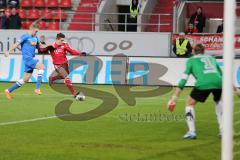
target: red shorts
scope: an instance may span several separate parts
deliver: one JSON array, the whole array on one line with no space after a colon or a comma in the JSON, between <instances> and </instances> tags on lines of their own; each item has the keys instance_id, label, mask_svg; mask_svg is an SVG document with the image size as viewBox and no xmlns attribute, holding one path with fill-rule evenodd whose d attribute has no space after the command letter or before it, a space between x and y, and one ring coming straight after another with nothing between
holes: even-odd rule
<instances>
[{"instance_id":1,"label":"red shorts","mask_svg":"<svg viewBox=\"0 0 240 160\"><path fill-rule=\"evenodd\" d=\"M59 73L61 75L66 75L64 77L68 75L69 74L69 70L68 63L63 63L65 64L54 64L55 71Z\"/></svg>"}]
</instances>

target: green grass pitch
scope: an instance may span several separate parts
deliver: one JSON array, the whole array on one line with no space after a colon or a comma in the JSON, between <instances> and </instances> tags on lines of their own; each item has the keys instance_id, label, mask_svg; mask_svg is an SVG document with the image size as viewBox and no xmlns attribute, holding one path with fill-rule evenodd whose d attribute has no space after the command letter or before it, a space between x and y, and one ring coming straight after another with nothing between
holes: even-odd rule
<instances>
[{"instance_id":1,"label":"green grass pitch","mask_svg":"<svg viewBox=\"0 0 240 160\"><path fill-rule=\"evenodd\" d=\"M218 136L218 127L216 119L214 105L210 98L203 104L198 104L196 108L196 124L198 140L187 140L181 139L187 129L186 124L183 118L185 100L191 89L186 88L181 97L173 114L180 117L179 119L171 120L172 115L166 110L166 104L172 92L162 96L147 98L137 98L137 102L136 106L129 106L119 98L119 104L114 110L98 118L87 121L65 121L55 118L55 105L60 101L64 99L70 99L72 97L55 92L46 84L42 85L43 95L39 96L33 94L34 84L27 84L13 94L14 98L12 101L8 101L5 97L3 90L12 84L9 83L0 83L1 94L0 95L0 160L177 160L220 160L220 154L221 142ZM234 119L235 123L235 160L240 159L240 103L240 98L235 97L235 115ZM97 106L102 101L87 96L85 102L74 101L70 112L77 113L82 113L90 110ZM117 96L116 92L112 86L95 86L93 85L88 87L112 93ZM163 117L159 119L151 119L145 118L151 114L155 114ZM135 90L144 90L152 87L139 87ZM163 116L169 117L167 120Z\"/></svg>"}]
</instances>

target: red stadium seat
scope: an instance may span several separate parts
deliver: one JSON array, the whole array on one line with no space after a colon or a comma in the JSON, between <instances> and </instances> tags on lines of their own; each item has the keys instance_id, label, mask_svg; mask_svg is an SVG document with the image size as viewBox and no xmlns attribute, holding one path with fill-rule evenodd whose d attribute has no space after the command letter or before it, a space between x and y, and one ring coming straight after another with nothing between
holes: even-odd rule
<instances>
[{"instance_id":1,"label":"red stadium seat","mask_svg":"<svg viewBox=\"0 0 240 160\"><path fill-rule=\"evenodd\" d=\"M61 0L60 3L59 7L60 5L60 8L72 8L72 4L71 0Z\"/></svg>"},{"instance_id":2,"label":"red stadium seat","mask_svg":"<svg viewBox=\"0 0 240 160\"><path fill-rule=\"evenodd\" d=\"M47 26L45 21L39 21L38 23L39 27L41 30L45 30L47 27L45 26Z\"/></svg>"},{"instance_id":3,"label":"red stadium seat","mask_svg":"<svg viewBox=\"0 0 240 160\"><path fill-rule=\"evenodd\" d=\"M31 0L22 0L21 3L21 7L25 8L30 7L34 6L33 5L33 1Z\"/></svg>"},{"instance_id":4,"label":"red stadium seat","mask_svg":"<svg viewBox=\"0 0 240 160\"><path fill-rule=\"evenodd\" d=\"M45 0L35 0L34 3L34 5L33 6L37 8L44 8L45 6Z\"/></svg>"},{"instance_id":5,"label":"red stadium seat","mask_svg":"<svg viewBox=\"0 0 240 160\"><path fill-rule=\"evenodd\" d=\"M32 23L31 21L23 21L22 24L22 29L29 29L29 28Z\"/></svg>"},{"instance_id":6,"label":"red stadium seat","mask_svg":"<svg viewBox=\"0 0 240 160\"><path fill-rule=\"evenodd\" d=\"M27 17L26 10L22 9L18 9L18 13L19 15L22 19L26 19Z\"/></svg>"},{"instance_id":7,"label":"red stadium seat","mask_svg":"<svg viewBox=\"0 0 240 160\"><path fill-rule=\"evenodd\" d=\"M28 18L31 19L36 19L40 18L40 15L39 10L35 9L32 9L28 11Z\"/></svg>"},{"instance_id":8,"label":"red stadium seat","mask_svg":"<svg viewBox=\"0 0 240 160\"><path fill-rule=\"evenodd\" d=\"M55 10L54 12L54 16L52 17L56 20L60 20L62 21L66 20L67 16L64 10L58 9L60 10Z\"/></svg>"},{"instance_id":9,"label":"red stadium seat","mask_svg":"<svg viewBox=\"0 0 240 160\"><path fill-rule=\"evenodd\" d=\"M58 0L48 0L47 3L47 7L50 8L58 8Z\"/></svg>"},{"instance_id":10,"label":"red stadium seat","mask_svg":"<svg viewBox=\"0 0 240 160\"><path fill-rule=\"evenodd\" d=\"M59 30L60 28L59 24L60 26L59 22L53 21L51 22L49 22L47 30Z\"/></svg>"},{"instance_id":11,"label":"red stadium seat","mask_svg":"<svg viewBox=\"0 0 240 160\"><path fill-rule=\"evenodd\" d=\"M46 9L42 11L42 15L44 18L42 19L53 19L52 14L52 10L50 10Z\"/></svg>"}]
</instances>

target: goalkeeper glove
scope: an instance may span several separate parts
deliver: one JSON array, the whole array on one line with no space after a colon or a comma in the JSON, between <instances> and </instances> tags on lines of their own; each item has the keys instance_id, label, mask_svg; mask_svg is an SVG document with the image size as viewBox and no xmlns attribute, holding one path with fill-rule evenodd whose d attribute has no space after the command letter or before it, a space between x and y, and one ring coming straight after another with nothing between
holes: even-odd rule
<instances>
[{"instance_id":1,"label":"goalkeeper glove","mask_svg":"<svg viewBox=\"0 0 240 160\"><path fill-rule=\"evenodd\" d=\"M83 55L81 56L85 56L89 55L85 52L80 53Z\"/></svg>"},{"instance_id":2,"label":"goalkeeper glove","mask_svg":"<svg viewBox=\"0 0 240 160\"><path fill-rule=\"evenodd\" d=\"M176 105L176 102L178 98L177 96L172 96L172 97L168 102L167 106L169 111L172 112L173 112Z\"/></svg>"}]
</instances>

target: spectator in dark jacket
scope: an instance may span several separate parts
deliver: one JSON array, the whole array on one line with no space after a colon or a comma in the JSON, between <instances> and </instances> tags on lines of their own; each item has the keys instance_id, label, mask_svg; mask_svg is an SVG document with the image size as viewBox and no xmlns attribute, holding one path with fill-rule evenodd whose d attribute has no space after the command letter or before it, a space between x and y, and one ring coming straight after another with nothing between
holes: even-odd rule
<instances>
[{"instance_id":1,"label":"spectator in dark jacket","mask_svg":"<svg viewBox=\"0 0 240 160\"><path fill-rule=\"evenodd\" d=\"M136 32L137 30L137 18L139 11L139 4L138 0L132 0L131 4L130 5L130 15L128 20L129 21L127 22L132 24L128 24L127 32L128 31Z\"/></svg>"},{"instance_id":2,"label":"spectator in dark jacket","mask_svg":"<svg viewBox=\"0 0 240 160\"><path fill-rule=\"evenodd\" d=\"M6 17L4 9L0 9L0 29L7 29L7 17Z\"/></svg>"},{"instance_id":3,"label":"spectator in dark jacket","mask_svg":"<svg viewBox=\"0 0 240 160\"><path fill-rule=\"evenodd\" d=\"M18 8L19 4L19 0L8 0L8 3L9 7L14 8Z\"/></svg>"},{"instance_id":4,"label":"spectator in dark jacket","mask_svg":"<svg viewBox=\"0 0 240 160\"><path fill-rule=\"evenodd\" d=\"M0 0L0 9L6 8L7 6L6 0Z\"/></svg>"},{"instance_id":5,"label":"spectator in dark jacket","mask_svg":"<svg viewBox=\"0 0 240 160\"><path fill-rule=\"evenodd\" d=\"M8 19L7 21L8 29L21 29L21 19L17 12L16 8L12 8L11 10L11 14Z\"/></svg>"},{"instance_id":6,"label":"spectator in dark jacket","mask_svg":"<svg viewBox=\"0 0 240 160\"><path fill-rule=\"evenodd\" d=\"M222 19L222 23L218 26L216 34L217 33L223 33L223 27L224 21Z\"/></svg>"},{"instance_id":7,"label":"spectator in dark jacket","mask_svg":"<svg viewBox=\"0 0 240 160\"><path fill-rule=\"evenodd\" d=\"M195 25L198 30L198 33L202 33L203 31L204 26L205 28L205 17L202 12L202 7L197 7L197 11L191 16L189 23L191 23Z\"/></svg>"}]
</instances>

